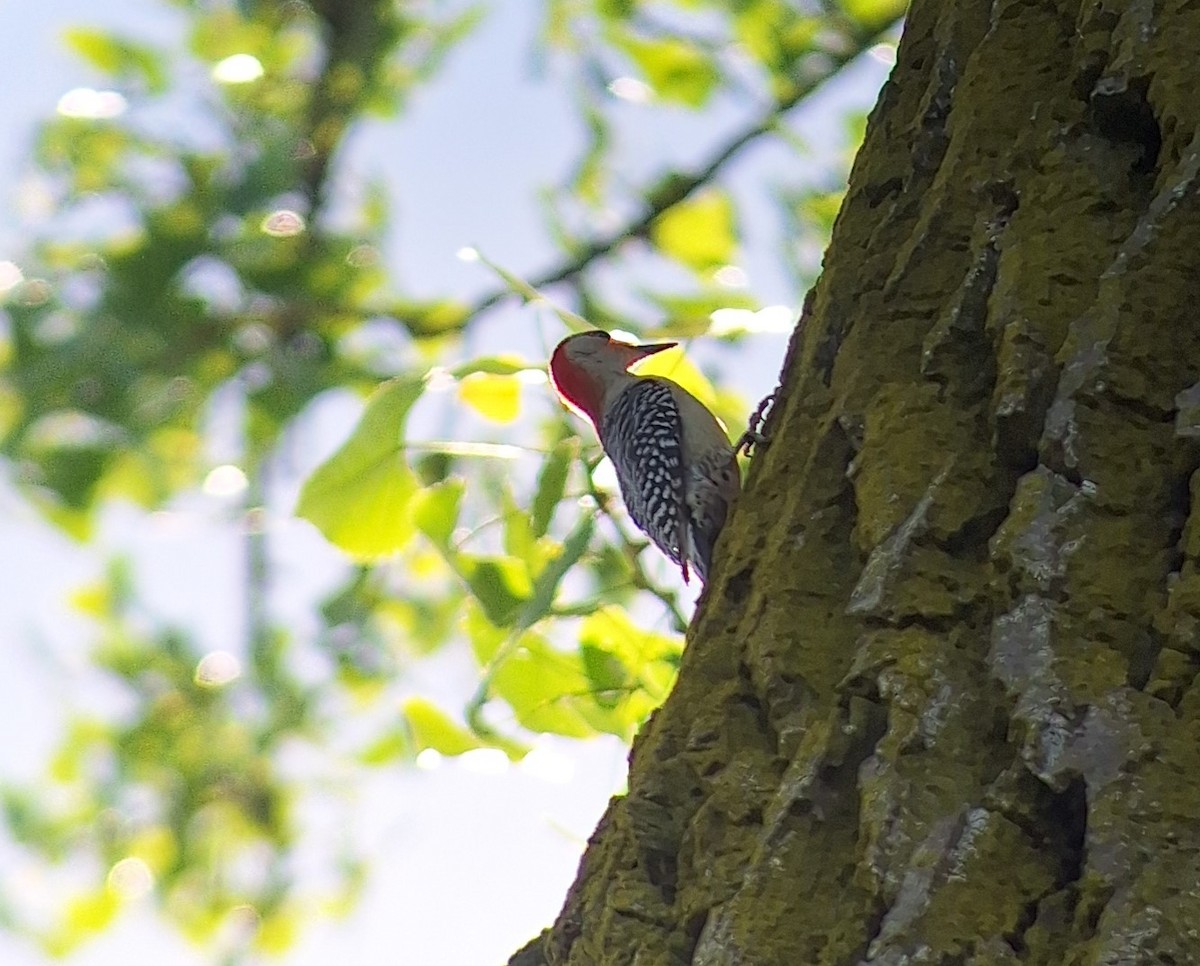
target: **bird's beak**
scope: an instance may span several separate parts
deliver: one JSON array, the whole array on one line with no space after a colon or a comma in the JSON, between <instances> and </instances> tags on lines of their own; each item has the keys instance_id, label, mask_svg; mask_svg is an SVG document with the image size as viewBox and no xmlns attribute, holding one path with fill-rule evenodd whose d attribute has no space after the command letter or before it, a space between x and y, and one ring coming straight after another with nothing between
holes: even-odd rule
<instances>
[{"instance_id":1,"label":"bird's beak","mask_svg":"<svg viewBox=\"0 0 1200 966\"><path fill-rule=\"evenodd\" d=\"M668 349L676 347L679 343L673 342L660 343L644 345L629 345L628 350L634 361L640 360L649 356Z\"/></svg>"}]
</instances>

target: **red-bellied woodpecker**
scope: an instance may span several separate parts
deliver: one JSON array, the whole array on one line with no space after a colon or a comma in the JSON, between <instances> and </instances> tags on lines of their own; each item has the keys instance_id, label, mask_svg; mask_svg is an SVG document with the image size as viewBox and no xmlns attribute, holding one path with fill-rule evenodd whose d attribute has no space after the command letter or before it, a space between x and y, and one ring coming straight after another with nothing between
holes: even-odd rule
<instances>
[{"instance_id":1,"label":"red-bellied woodpecker","mask_svg":"<svg viewBox=\"0 0 1200 966\"><path fill-rule=\"evenodd\" d=\"M615 467L621 493L631 518L667 556L680 565L686 582L691 568L706 582L714 545L741 483L734 449L716 417L687 390L664 376L638 376L627 371L633 363L677 344L673 342L639 346L617 341L605 332L597 330L569 336L557 346L550 360L550 375L561 399L591 420L604 450Z\"/></svg>"}]
</instances>

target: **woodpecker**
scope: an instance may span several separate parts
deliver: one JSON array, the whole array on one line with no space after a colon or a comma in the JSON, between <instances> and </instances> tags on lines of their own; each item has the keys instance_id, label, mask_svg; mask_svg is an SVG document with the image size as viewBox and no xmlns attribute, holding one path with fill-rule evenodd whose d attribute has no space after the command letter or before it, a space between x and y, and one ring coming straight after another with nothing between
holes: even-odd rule
<instances>
[{"instance_id":1,"label":"woodpecker","mask_svg":"<svg viewBox=\"0 0 1200 966\"><path fill-rule=\"evenodd\" d=\"M632 520L664 554L680 566L686 583L692 570L706 583L714 545L741 483L735 451L719 421L701 402L676 382L661 376L638 376L627 371L635 362L676 345L672 342L637 346L613 339L607 332L595 330L566 337L554 350L549 367L554 388L566 404L589 419L616 471L622 496Z\"/></svg>"}]
</instances>

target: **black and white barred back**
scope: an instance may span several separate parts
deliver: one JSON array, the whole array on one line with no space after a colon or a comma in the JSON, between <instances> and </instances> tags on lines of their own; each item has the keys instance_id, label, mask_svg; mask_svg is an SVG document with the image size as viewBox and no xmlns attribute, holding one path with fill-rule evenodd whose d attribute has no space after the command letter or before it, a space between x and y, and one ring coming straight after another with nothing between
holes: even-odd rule
<instances>
[{"instance_id":1,"label":"black and white barred back","mask_svg":"<svg viewBox=\"0 0 1200 966\"><path fill-rule=\"evenodd\" d=\"M633 521L675 563L685 567L687 514L681 416L670 388L655 378L637 379L621 393L605 414L598 431L603 448L615 466L623 500Z\"/></svg>"}]
</instances>

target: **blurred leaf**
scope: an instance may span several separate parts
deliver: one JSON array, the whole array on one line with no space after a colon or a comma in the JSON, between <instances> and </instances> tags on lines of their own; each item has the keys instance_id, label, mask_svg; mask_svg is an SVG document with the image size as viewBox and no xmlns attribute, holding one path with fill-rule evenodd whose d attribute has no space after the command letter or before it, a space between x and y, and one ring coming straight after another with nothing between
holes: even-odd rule
<instances>
[{"instance_id":1,"label":"blurred leaf","mask_svg":"<svg viewBox=\"0 0 1200 966\"><path fill-rule=\"evenodd\" d=\"M484 743L463 726L458 724L428 700L415 696L404 703L403 710L412 738L414 748L419 751L430 748L444 755L457 755L476 748L484 747Z\"/></svg>"},{"instance_id":2,"label":"blurred leaf","mask_svg":"<svg viewBox=\"0 0 1200 966\"><path fill-rule=\"evenodd\" d=\"M533 731L583 738L596 732L575 704L579 698L590 700L591 684L582 667L578 653L557 652L544 638L532 633L525 633L513 652L497 667L491 677L492 692L509 703L521 725Z\"/></svg>"},{"instance_id":3,"label":"blurred leaf","mask_svg":"<svg viewBox=\"0 0 1200 966\"><path fill-rule=\"evenodd\" d=\"M311 522L335 545L357 559L368 560L387 556L403 547L412 533L411 502L420 486L404 458L401 446L407 415L425 387L422 381L396 379L383 384L368 400L365 412L349 440L305 481L295 513Z\"/></svg>"},{"instance_id":4,"label":"blurred leaf","mask_svg":"<svg viewBox=\"0 0 1200 966\"><path fill-rule=\"evenodd\" d=\"M172 830L164 825L153 825L138 830L130 840L126 850L129 855L139 858L146 863L152 872L160 875L171 868L178 859L178 842Z\"/></svg>"},{"instance_id":5,"label":"blurred leaf","mask_svg":"<svg viewBox=\"0 0 1200 966\"><path fill-rule=\"evenodd\" d=\"M753 296L745 292L720 288L689 295L675 295L646 291L641 294L655 305L664 313L665 317L655 330L656 337L673 338L683 338L707 335L712 325L712 313L724 309L758 309L759 303Z\"/></svg>"},{"instance_id":6,"label":"blurred leaf","mask_svg":"<svg viewBox=\"0 0 1200 966\"><path fill-rule=\"evenodd\" d=\"M294 945L299 928L298 911L289 904L283 903L260 919L254 938L255 947L269 954L277 955L286 951Z\"/></svg>"},{"instance_id":7,"label":"blurred leaf","mask_svg":"<svg viewBox=\"0 0 1200 966\"><path fill-rule=\"evenodd\" d=\"M594 516L589 513L580 519L563 545L561 552L553 558L539 574L534 584L530 597L520 618L519 627L523 629L532 626L549 614L559 586L569 570L576 564L587 550L594 530Z\"/></svg>"},{"instance_id":8,"label":"blurred leaf","mask_svg":"<svg viewBox=\"0 0 1200 966\"><path fill-rule=\"evenodd\" d=\"M391 764L409 755L410 746L409 737L403 729L393 728L383 733L357 756L361 762L369 766L378 766Z\"/></svg>"},{"instance_id":9,"label":"blurred leaf","mask_svg":"<svg viewBox=\"0 0 1200 966\"><path fill-rule=\"evenodd\" d=\"M551 544L550 540L540 540L533 530L528 508L517 503L509 486L504 484L497 499L503 525L503 549L509 557L519 558L524 564L528 573L532 574L540 570L547 560Z\"/></svg>"},{"instance_id":10,"label":"blurred leaf","mask_svg":"<svg viewBox=\"0 0 1200 966\"><path fill-rule=\"evenodd\" d=\"M530 522L533 533L537 536L546 535L558 504L563 498L571 466L578 457L579 445L577 438L569 438L556 444L544 461L538 478L531 509Z\"/></svg>"},{"instance_id":11,"label":"blurred leaf","mask_svg":"<svg viewBox=\"0 0 1200 966\"><path fill-rule=\"evenodd\" d=\"M778 70L784 63L781 53L781 34L791 12L782 0L745 0L736 13L734 21L737 39L755 59Z\"/></svg>"},{"instance_id":12,"label":"blurred leaf","mask_svg":"<svg viewBox=\"0 0 1200 966\"><path fill-rule=\"evenodd\" d=\"M67 902L60 931L52 935L47 943L53 955L64 955L86 939L108 926L119 911L120 904L116 893L103 886L94 892L77 896Z\"/></svg>"},{"instance_id":13,"label":"blurred leaf","mask_svg":"<svg viewBox=\"0 0 1200 966\"><path fill-rule=\"evenodd\" d=\"M844 188L829 192L813 192L799 197L795 200L801 206L804 216L809 220L810 224L819 230L827 233L831 230L837 215L841 208L845 195Z\"/></svg>"},{"instance_id":14,"label":"blurred leaf","mask_svg":"<svg viewBox=\"0 0 1200 966\"><path fill-rule=\"evenodd\" d=\"M108 585L103 582L97 582L82 585L68 595L68 603L70 607L85 616L96 618L103 617L110 612L112 603L108 590Z\"/></svg>"},{"instance_id":15,"label":"blurred leaf","mask_svg":"<svg viewBox=\"0 0 1200 966\"><path fill-rule=\"evenodd\" d=\"M631 16L637 5L638 0L597 0L597 11L602 17L615 20L623 20Z\"/></svg>"},{"instance_id":16,"label":"blurred leaf","mask_svg":"<svg viewBox=\"0 0 1200 966\"><path fill-rule=\"evenodd\" d=\"M495 619L484 604L483 615L468 612L467 628L477 659L487 670L484 680L468 710L468 717L477 728L483 728L480 712L487 697L494 694L512 703L513 694L525 695L522 707L512 706L522 724L533 730L544 730L564 734L587 734L591 729L581 731L578 719L581 712L570 703L568 694L558 695L567 702L555 707L547 700L529 696L541 693L536 690L549 679L538 682L520 682L521 673L533 666L524 660L532 643L541 639L526 632L550 613L560 581L588 548L595 520L589 515L581 519L557 555L546 566L538 576L528 600L518 613L509 633L500 633L500 626L510 626ZM551 649L540 655L536 665L540 668L555 652ZM563 661L577 661L577 657L563 656ZM591 703L591 699L581 694L585 706ZM562 667L551 662L550 667Z\"/></svg>"},{"instance_id":17,"label":"blurred leaf","mask_svg":"<svg viewBox=\"0 0 1200 966\"><path fill-rule=\"evenodd\" d=\"M202 434L186 429L167 426L148 434L137 449L120 450L102 478L99 494L102 498L124 498L146 508L157 508L178 492L194 484L199 475L204 455Z\"/></svg>"},{"instance_id":18,"label":"blurred leaf","mask_svg":"<svg viewBox=\"0 0 1200 966\"><path fill-rule=\"evenodd\" d=\"M63 446L42 449L38 455L44 483L60 497L67 508L87 512L91 507L94 490L114 454L113 449L102 447L76 447Z\"/></svg>"},{"instance_id":19,"label":"blurred leaf","mask_svg":"<svg viewBox=\"0 0 1200 966\"><path fill-rule=\"evenodd\" d=\"M826 28L826 18L815 15L803 15L784 0L748 0L740 6L735 19L736 37L754 57L765 65L782 81L792 76L796 60L809 52ZM772 85L778 90L781 84Z\"/></svg>"},{"instance_id":20,"label":"blurred leaf","mask_svg":"<svg viewBox=\"0 0 1200 966\"><path fill-rule=\"evenodd\" d=\"M581 645L580 652L584 668L592 684L597 702L602 706L608 708L615 707L619 700L621 693L629 687L629 669L612 652L586 645Z\"/></svg>"},{"instance_id":21,"label":"blurred leaf","mask_svg":"<svg viewBox=\"0 0 1200 966\"><path fill-rule=\"evenodd\" d=\"M73 782L83 777L83 769L91 754L97 749L103 749L111 739L111 729L102 723L91 719L77 718L71 722L65 739L48 763L48 774L54 780L61 783Z\"/></svg>"},{"instance_id":22,"label":"blurred leaf","mask_svg":"<svg viewBox=\"0 0 1200 966\"><path fill-rule=\"evenodd\" d=\"M218 7L197 21L190 37L192 51L200 58L214 62L235 54L247 54L258 57L268 48L272 33L268 25L242 16L233 8L226 9Z\"/></svg>"},{"instance_id":23,"label":"blurred leaf","mask_svg":"<svg viewBox=\"0 0 1200 966\"><path fill-rule=\"evenodd\" d=\"M572 191L579 200L592 207L601 207L605 198L604 192L611 182L610 145L610 125L603 113L585 101L580 106L589 135L588 148L577 165L570 182Z\"/></svg>"},{"instance_id":24,"label":"blurred leaf","mask_svg":"<svg viewBox=\"0 0 1200 966\"><path fill-rule=\"evenodd\" d=\"M499 423L509 423L516 419L520 411L521 386L516 377L476 372L468 375L458 383L458 394L460 399L487 419Z\"/></svg>"},{"instance_id":25,"label":"blurred leaf","mask_svg":"<svg viewBox=\"0 0 1200 966\"><path fill-rule=\"evenodd\" d=\"M56 527L77 541L84 542L91 539L93 532L93 517L89 511L68 506L55 499L47 497L44 493L34 491L31 495L31 500L41 513Z\"/></svg>"},{"instance_id":26,"label":"blurred leaf","mask_svg":"<svg viewBox=\"0 0 1200 966\"><path fill-rule=\"evenodd\" d=\"M416 338L428 338L458 331L464 327L469 318L469 310L467 306L456 300L448 298L428 301L398 300L389 305L389 312Z\"/></svg>"},{"instance_id":27,"label":"blurred leaf","mask_svg":"<svg viewBox=\"0 0 1200 966\"><path fill-rule=\"evenodd\" d=\"M444 552L451 551L451 538L458 521L465 484L460 480L452 479L421 490L414 503L413 520L420 531L431 540L438 549Z\"/></svg>"},{"instance_id":28,"label":"blurred leaf","mask_svg":"<svg viewBox=\"0 0 1200 966\"><path fill-rule=\"evenodd\" d=\"M482 667L488 666L496 657L508 637L508 631L492 623L476 602L468 600L465 610L464 627L477 663Z\"/></svg>"},{"instance_id":29,"label":"blurred leaf","mask_svg":"<svg viewBox=\"0 0 1200 966\"><path fill-rule=\"evenodd\" d=\"M356 568L349 580L320 603L320 614L324 622L330 627L362 620L379 602L380 593L367 568Z\"/></svg>"},{"instance_id":30,"label":"blurred leaf","mask_svg":"<svg viewBox=\"0 0 1200 966\"><path fill-rule=\"evenodd\" d=\"M633 623L624 611L614 606L605 606L586 618L581 626L579 641L583 666L592 684L596 705L605 713L594 721L597 727L627 736L664 700L675 678L684 640L679 636L669 636L647 631Z\"/></svg>"},{"instance_id":31,"label":"blurred leaf","mask_svg":"<svg viewBox=\"0 0 1200 966\"><path fill-rule=\"evenodd\" d=\"M456 462L454 456L444 450L421 452L414 461L413 466L422 486L426 487L439 483L443 483L448 480Z\"/></svg>"},{"instance_id":32,"label":"blurred leaf","mask_svg":"<svg viewBox=\"0 0 1200 966\"><path fill-rule=\"evenodd\" d=\"M457 587L442 596L427 598L413 595L413 599L392 598L381 602L376 609L373 618L388 635L392 650L412 651L422 655L430 654L458 640L453 630L465 599ZM394 667L389 665L388 678L396 673Z\"/></svg>"},{"instance_id":33,"label":"blurred leaf","mask_svg":"<svg viewBox=\"0 0 1200 966\"><path fill-rule=\"evenodd\" d=\"M477 358L452 368L450 372L455 378L461 380L473 374L482 373L503 376L508 376L531 370L544 371L544 364L533 363L512 355L501 355L497 356Z\"/></svg>"},{"instance_id":34,"label":"blurred leaf","mask_svg":"<svg viewBox=\"0 0 1200 966\"><path fill-rule=\"evenodd\" d=\"M656 94L664 100L678 102L692 108L699 108L706 103L720 80L720 74L712 56L686 41L671 37L648 40L625 34L618 43L637 65Z\"/></svg>"},{"instance_id":35,"label":"blurred leaf","mask_svg":"<svg viewBox=\"0 0 1200 966\"><path fill-rule=\"evenodd\" d=\"M22 418L25 401L20 394L4 382L0 380L0 441L5 440ZM11 364L10 345L5 339L4 335L0 333L0 373Z\"/></svg>"},{"instance_id":36,"label":"blurred leaf","mask_svg":"<svg viewBox=\"0 0 1200 966\"><path fill-rule=\"evenodd\" d=\"M623 609L613 606L604 606L583 620L579 637L581 645L612 655L625 665L636 670L661 661L674 665L682 653L684 640L678 635L666 635L647 630L635 624ZM670 682L657 681L655 687L666 687Z\"/></svg>"},{"instance_id":37,"label":"blurred leaf","mask_svg":"<svg viewBox=\"0 0 1200 966\"><path fill-rule=\"evenodd\" d=\"M507 627L515 623L532 590L528 575L521 561L510 557L472 557L460 554L458 569L475 598L479 601L488 620L498 627Z\"/></svg>"},{"instance_id":38,"label":"blurred leaf","mask_svg":"<svg viewBox=\"0 0 1200 966\"><path fill-rule=\"evenodd\" d=\"M840 0L840 6L844 12L868 29L880 29L903 16L908 5L906 0Z\"/></svg>"},{"instance_id":39,"label":"blurred leaf","mask_svg":"<svg viewBox=\"0 0 1200 966\"><path fill-rule=\"evenodd\" d=\"M74 27L64 31L64 38L68 46L95 67L114 78L126 81L137 80L144 82L149 93L160 93L165 89L167 79L162 56L152 47L117 38L100 31Z\"/></svg>"},{"instance_id":40,"label":"blurred leaf","mask_svg":"<svg viewBox=\"0 0 1200 966\"><path fill-rule=\"evenodd\" d=\"M664 253L699 273L706 274L732 261L736 250L736 238L733 203L726 193L710 189L676 205L669 209L655 221L651 228L651 240Z\"/></svg>"}]
</instances>

